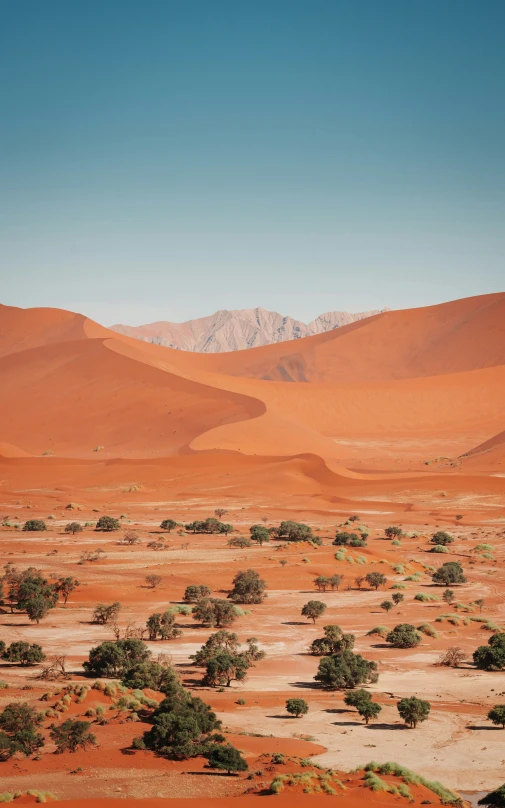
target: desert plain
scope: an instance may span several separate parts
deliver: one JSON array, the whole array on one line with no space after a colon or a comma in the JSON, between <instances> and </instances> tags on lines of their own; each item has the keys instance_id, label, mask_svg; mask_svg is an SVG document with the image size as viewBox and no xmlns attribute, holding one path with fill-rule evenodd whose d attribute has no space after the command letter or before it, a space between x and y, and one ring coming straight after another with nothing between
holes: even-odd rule
<instances>
[{"instance_id":1,"label":"desert plain","mask_svg":"<svg viewBox=\"0 0 505 808\"><path fill-rule=\"evenodd\" d=\"M0 709L15 701L50 711L67 695L64 711L43 721L44 747L31 758L17 754L0 763L3 792L22 794L16 801L35 802L34 789L83 807L116 799L202 808L206 804L255 806L260 797L275 805L313 806L336 801L343 808L369 802L384 806L442 801L423 784L412 784L409 799L396 791L372 790L363 778L365 763L393 761L466 797L497 788L505 779L504 731L487 720L488 710L505 700L504 672L477 670L471 654L505 627L505 293L418 309L385 312L323 334L243 351L215 354L191 353L137 341L65 310L0 308L0 533L3 573L35 567L50 581L74 576L80 584L37 623L3 599L0 640L41 644L46 657L65 656L66 676L53 682L42 678L44 665L23 666L1 661ZM132 748L132 741L150 728L148 710L132 721L112 695L90 688L81 701L70 686L95 682L82 667L91 649L116 636L140 635L155 659L161 653L186 688L210 705L221 721L225 738L241 751L249 770L233 774L209 769L205 757L174 761L152 751ZM181 636L151 642L144 634L148 616L182 604L186 586L206 584L217 598L227 598L235 575L251 568L266 582L266 599L244 607L231 628L242 643L254 636L265 656L229 687L210 687L191 658L214 631L182 610L175 621ZM377 663L378 679L366 687L383 710L368 725L344 701L344 690L323 688L315 679L320 659L308 650L329 623L355 635L354 651ZM94 747L56 754L49 726L103 706L106 719L87 718L98 741ZM272 529L288 519L309 526L316 541L287 541L274 535L262 545L245 541L256 523ZM372 629L405 623L428 627L416 648L395 648ZM453 603L442 600L444 588L432 582L433 571L451 560L461 563L467 581L456 585ZM429 718L412 730L401 720L395 704L409 695L430 701ZM193 533L184 525L214 517L219 508L234 531L226 534ZM352 531L357 524L368 534L365 547L341 549L332 544L338 531ZM92 622L96 605L121 603L115 625ZM269 789L276 776L313 773L312 794L294 777L275 794ZM314 623L300 614L308 600L324 601L327 611ZM339 773L334 795L318 789L317 777L327 769ZM297 719L285 712L287 698L305 699L309 712ZM443 553L433 553L432 536L440 530L454 538ZM458 667L440 666L439 659L456 646L463 656ZM341 575L338 589L317 590L315 578ZM120 528L109 533L95 530L103 515L119 520ZM377 589L356 580L380 571L387 580ZM387 613L380 605L396 592L405 597ZM26 521L44 520L44 531L23 530ZM384 530L397 526L402 534L394 543ZM166 518L178 523L169 533L159 527ZM71 521L83 528L74 534L65 531ZM154 587L146 582L148 574L162 579ZM149 698L161 702L162 694L149 690ZM134 531L137 539L130 545L123 538ZM384 782L402 782L386 773Z\"/></svg>"}]
</instances>

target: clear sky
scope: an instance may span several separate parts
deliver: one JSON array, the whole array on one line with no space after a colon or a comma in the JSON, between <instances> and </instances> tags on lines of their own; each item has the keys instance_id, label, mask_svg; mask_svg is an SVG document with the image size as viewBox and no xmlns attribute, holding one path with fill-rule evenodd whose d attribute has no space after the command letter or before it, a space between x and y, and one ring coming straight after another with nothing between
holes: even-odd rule
<instances>
[{"instance_id":1,"label":"clear sky","mask_svg":"<svg viewBox=\"0 0 505 808\"><path fill-rule=\"evenodd\" d=\"M224 308L266 307L308 321L323 311L415 306L505 289L505 1L495 0L0 0L0 302L22 306L51 305L81 311L105 324L190 319Z\"/></svg>"}]
</instances>

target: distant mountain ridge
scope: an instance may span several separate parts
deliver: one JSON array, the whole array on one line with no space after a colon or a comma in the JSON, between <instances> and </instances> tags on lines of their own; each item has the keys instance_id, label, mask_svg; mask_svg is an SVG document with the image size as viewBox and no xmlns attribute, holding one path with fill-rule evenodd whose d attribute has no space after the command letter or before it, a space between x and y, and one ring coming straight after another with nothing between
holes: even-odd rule
<instances>
[{"instance_id":1,"label":"distant mountain ridge","mask_svg":"<svg viewBox=\"0 0 505 808\"><path fill-rule=\"evenodd\" d=\"M308 324L280 314L258 307L253 309L233 310L220 310L209 316L180 323L161 321L135 327L121 324L110 326L114 331L143 341L181 350L203 353L216 353L241 350L301 338L328 331L381 313L389 309L355 313L336 311L324 313Z\"/></svg>"}]
</instances>

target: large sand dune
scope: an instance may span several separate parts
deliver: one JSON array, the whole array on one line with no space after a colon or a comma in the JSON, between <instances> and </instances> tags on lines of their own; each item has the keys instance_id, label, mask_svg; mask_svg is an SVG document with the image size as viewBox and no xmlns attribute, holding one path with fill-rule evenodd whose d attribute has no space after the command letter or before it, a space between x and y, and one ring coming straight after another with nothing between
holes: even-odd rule
<instances>
[{"instance_id":1,"label":"large sand dune","mask_svg":"<svg viewBox=\"0 0 505 808\"><path fill-rule=\"evenodd\" d=\"M215 469L232 468L231 453L256 462L250 468L255 490L272 490L272 458L286 470L275 474L289 489L314 493L314 475L307 472L307 461L302 461L303 472L294 472L297 457L314 457L326 471L317 484L320 491L329 487L334 494L350 483L366 486L423 478L423 485L435 474L452 474L464 488L464 476L498 471L504 461L505 319L505 294L495 294L425 308L383 313L333 331L299 340L225 354L192 354L142 342L111 332L80 315L55 309L0 308L0 438L3 458L50 454L54 457L138 459L179 457L189 454L194 472L210 452L215 456Z\"/></svg>"}]
</instances>

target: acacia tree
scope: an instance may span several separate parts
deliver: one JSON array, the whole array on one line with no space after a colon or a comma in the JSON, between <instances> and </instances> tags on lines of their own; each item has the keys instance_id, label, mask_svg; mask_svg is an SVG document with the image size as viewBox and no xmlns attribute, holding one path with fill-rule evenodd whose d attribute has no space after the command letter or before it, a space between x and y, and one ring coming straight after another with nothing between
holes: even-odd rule
<instances>
[{"instance_id":1,"label":"acacia tree","mask_svg":"<svg viewBox=\"0 0 505 808\"><path fill-rule=\"evenodd\" d=\"M321 658L315 679L328 689L347 689L354 688L359 685L376 682L378 678L377 664L364 658L359 654L355 654L351 651L343 651L343 653Z\"/></svg>"},{"instance_id":2,"label":"acacia tree","mask_svg":"<svg viewBox=\"0 0 505 808\"><path fill-rule=\"evenodd\" d=\"M231 625L235 621L237 614L235 607L229 600L208 598L203 598L197 602L193 609L192 614L193 619L200 622L205 626L221 628Z\"/></svg>"},{"instance_id":3,"label":"acacia tree","mask_svg":"<svg viewBox=\"0 0 505 808\"><path fill-rule=\"evenodd\" d=\"M8 648L3 650L2 654L2 658L9 662L25 666L31 666L43 662L46 658L41 646L37 644L32 644L22 641L14 641Z\"/></svg>"},{"instance_id":4,"label":"acacia tree","mask_svg":"<svg viewBox=\"0 0 505 808\"><path fill-rule=\"evenodd\" d=\"M404 599L404 595L401 593L396 592L392 596L392 600L394 604L394 605L399 606L399 605Z\"/></svg>"},{"instance_id":5,"label":"acacia tree","mask_svg":"<svg viewBox=\"0 0 505 808\"><path fill-rule=\"evenodd\" d=\"M401 528L397 526L390 526L383 531L388 539L393 539L398 538L403 536L403 532Z\"/></svg>"},{"instance_id":6,"label":"acacia tree","mask_svg":"<svg viewBox=\"0 0 505 808\"><path fill-rule=\"evenodd\" d=\"M487 716L490 721L496 725L501 725L502 729L505 729L505 703L496 705L489 711Z\"/></svg>"},{"instance_id":7,"label":"acacia tree","mask_svg":"<svg viewBox=\"0 0 505 808\"><path fill-rule=\"evenodd\" d=\"M248 765L238 750L230 744L222 745L214 744L210 750L203 753L207 757L209 768L214 769L224 770L228 773L248 770Z\"/></svg>"},{"instance_id":8,"label":"acacia tree","mask_svg":"<svg viewBox=\"0 0 505 808\"><path fill-rule=\"evenodd\" d=\"M286 709L289 714L293 715L297 718L308 713L309 707L306 701L302 699L298 698L291 698L286 701Z\"/></svg>"},{"instance_id":9,"label":"acacia tree","mask_svg":"<svg viewBox=\"0 0 505 808\"><path fill-rule=\"evenodd\" d=\"M355 635L350 633L344 633L338 625L332 624L323 627L324 637L314 640L311 645L309 651L313 655L320 656L340 653L345 650L352 650L355 642Z\"/></svg>"},{"instance_id":10,"label":"acacia tree","mask_svg":"<svg viewBox=\"0 0 505 808\"><path fill-rule=\"evenodd\" d=\"M65 533L71 534L73 535L79 532L82 532L83 529L80 523L74 521L74 522L67 523L65 527Z\"/></svg>"},{"instance_id":11,"label":"acacia tree","mask_svg":"<svg viewBox=\"0 0 505 808\"><path fill-rule=\"evenodd\" d=\"M426 720L430 712L431 706L429 702L413 696L399 700L396 706L401 717L408 726L412 728L416 728L417 724Z\"/></svg>"},{"instance_id":12,"label":"acacia tree","mask_svg":"<svg viewBox=\"0 0 505 808\"><path fill-rule=\"evenodd\" d=\"M69 718L60 725L53 725L50 732L50 736L56 745L56 749L57 753L70 752L74 753L80 748L85 749L89 746L97 745L96 737L90 730L90 723L85 721Z\"/></svg>"},{"instance_id":13,"label":"acacia tree","mask_svg":"<svg viewBox=\"0 0 505 808\"><path fill-rule=\"evenodd\" d=\"M270 540L270 534L267 528L263 525L255 524L250 527L250 535L252 540L256 542L261 546L264 542L268 543Z\"/></svg>"},{"instance_id":14,"label":"acacia tree","mask_svg":"<svg viewBox=\"0 0 505 808\"><path fill-rule=\"evenodd\" d=\"M314 584L319 591L325 592L327 587L330 585L330 580L328 576L318 575L314 580Z\"/></svg>"},{"instance_id":15,"label":"acacia tree","mask_svg":"<svg viewBox=\"0 0 505 808\"><path fill-rule=\"evenodd\" d=\"M171 533L171 531L177 527L177 523L175 520L171 519L166 519L162 521L160 525L160 529L169 533Z\"/></svg>"},{"instance_id":16,"label":"acacia tree","mask_svg":"<svg viewBox=\"0 0 505 808\"><path fill-rule=\"evenodd\" d=\"M206 585L187 585L183 598L186 603L192 603L197 601L203 598L208 598L211 594L212 590Z\"/></svg>"},{"instance_id":17,"label":"acacia tree","mask_svg":"<svg viewBox=\"0 0 505 808\"><path fill-rule=\"evenodd\" d=\"M434 545L446 546L454 542L454 538L451 535L444 531L438 531L434 533L430 541Z\"/></svg>"},{"instance_id":18,"label":"acacia tree","mask_svg":"<svg viewBox=\"0 0 505 808\"><path fill-rule=\"evenodd\" d=\"M386 576L381 573L377 571L366 573L365 580L369 586L377 591L380 586L384 586L387 582Z\"/></svg>"},{"instance_id":19,"label":"acacia tree","mask_svg":"<svg viewBox=\"0 0 505 808\"><path fill-rule=\"evenodd\" d=\"M149 638L152 642L158 639L158 637L162 640L169 640L174 639L182 635L182 631L175 626L175 617L172 612L168 611L162 613L155 613L150 616L146 622Z\"/></svg>"},{"instance_id":20,"label":"acacia tree","mask_svg":"<svg viewBox=\"0 0 505 808\"><path fill-rule=\"evenodd\" d=\"M112 532L121 529L121 524L119 520L115 518L106 515L102 515L98 520L96 524L95 530L97 531Z\"/></svg>"},{"instance_id":21,"label":"acacia tree","mask_svg":"<svg viewBox=\"0 0 505 808\"><path fill-rule=\"evenodd\" d=\"M67 603L69 595L80 585L78 580L72 576L58 578L56 585L57 592L62 595L64 603L65 605Z\"/></svg>"},{"instance_id":22,"label":"acacia tree","mask_svg":"<svg viewBox=\"0 0 505 808\"><path fill-rule=\"evenodd\" d=\"M382 609L387 613L393 608L394 604L391 600L383 600L385 601L381 602L380 607Z\"/></svg>"},{"instance_id":23,"label":"acacia tree","mask_svg":"<svg viewBox=\"0 0 505 808\"><path fill-rule=\"evenodd\" d=\"M266 596L265 591L266 583L255 570L249 569L250 570L238 572L233 579L233 590L228 596L233 602L243 604L257 604L262 602Z\"/></svg>"},{"instance_id":24,"label":"acacia tree","mask_svg":"<svg viewBox=\"0 0 505 808\"><path fill-rule=\"evenodd\" d=\"M315 600L311 600L304 605L302 609L301 614L308 619L312 619L314 624L319 617L326 611L327 606L323 603Z\"/></svg>"},{"instance_id":25,"label":"acacia tree","mask_svg":"<svg viewBox=\"0 0 505 808\"><path fill-rule=\"evenodd\" d=\"M151 588L155 588L162 583L162 577L157 574L151 573L145 576L146 584Z\"/></svg>"},{"instance_id":26,"label":"acacia tree","mask_svg":"<svg viewBox=\"0 0 505 808\"><path fill-rule=\"evenodd\" d=\"M0 760L6 760L18 752L28 756L36 753L44 744L44 737L36 731L43 719L42 715L38 713L26 703L8 703L0 714Z\"/></svg>"},{"instance_id":27,"label":"acacia tree","mask_svg":"<svg viewBox=\"0 0 505 808\"><path fill-rule=\"evenodd\" d=\"M434 583L447 586L466 582L466 578L463 573L463 570L460 563L455 561L443 563L440 568L433 573L432 578Z\"/></svg>"},{"instance_id":28,"label":"acacia tree","mask_svg":"<svg viewBox=\"0 0 505 808\"><path fill-rule=\"evenodd\" d=\"M233 654L227 651L221 651L210 657L206 663L206 672L203 680L203 684L211 686L221 686L226 685L228 688L233 680L242 681L246 678L250 664L245 654Z\"/></svg>"},{"instance_id":29,"label":"acacia tree","mask_svg":"<svg viewBox=\"0 0 505 808\"><path fill-rule=\"evenodd\" d=\"M420 632L411 624L405 623L397 625L392 631L387 634L386 641L396 648L409 648L417 646L421 642L422 636Z\"/></svg>"},{"instance_id":30,"label":"acacia tree","mask_svg":"<svg viewBox=\"0 0 505 808\"><path fill-rule=\"evenodd\" d=\"M367 725L370 721L378 716L382 709L380 705L372 701L370 693L361 688L360 689L348 691L345 695L344 700L345 704L356 708L357 712Z\"/></svg>"}]
</instances>

